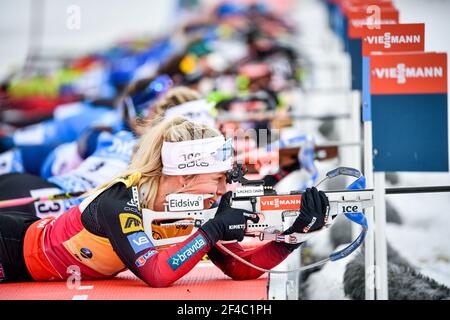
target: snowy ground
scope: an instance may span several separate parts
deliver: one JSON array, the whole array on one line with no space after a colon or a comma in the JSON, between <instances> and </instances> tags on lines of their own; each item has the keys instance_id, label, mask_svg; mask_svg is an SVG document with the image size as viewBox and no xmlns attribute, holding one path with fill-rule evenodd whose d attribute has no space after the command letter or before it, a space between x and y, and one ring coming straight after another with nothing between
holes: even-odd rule
<instances>
[{"instance_id":1,"label":"snowy ground","mask_svg":"<svg viewBox=\"0 0 450 320\"><path fill-rule=\"evenodd\" d=\"M421 194L419 195L398 195L389 197L392 202L398 209L404 220L404 225L400 226L392 224L387 226L387 236L388 240L397 251L424 274L433 278L437 281L450 287L450 235L449 231L450 223L450 216L449 212L450 204L450 194ZM447 175L435 175L437 176L418 174L401 175L402 185L421 185L423 184L450 185L450 180Z\"/></svg>"}]
</instances>

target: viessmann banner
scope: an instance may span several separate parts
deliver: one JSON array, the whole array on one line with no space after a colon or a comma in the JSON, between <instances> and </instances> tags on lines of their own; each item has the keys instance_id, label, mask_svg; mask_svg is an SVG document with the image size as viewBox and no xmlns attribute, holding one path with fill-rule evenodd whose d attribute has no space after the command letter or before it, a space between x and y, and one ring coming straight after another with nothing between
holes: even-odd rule
<instances>
[{"instance_id":1,"label":"viessmann banner","mask_svg":"<svg viewBox=\"0 0 450 320\"><path fill-rule=\"evenodd\" d=\"M358 33L358 29L367 24L367 17L373 17L373 10L378 8L382 11L395 8L390 0L328 0L327 7L329 12L330 26L343 42L346 51L349 52L349 32L353 34L353 32ZM378 23L397 23L398 19L394 21L387 16L384 16L374 20ZM351 24L349 24L349 15L352 20Z\"/></svg>"},{"instance_id":2,"label":"viessmann banner","mask_svg":"<svg viewBox=\"0 0 450 320\"><path fill-rule=\"evenodd\" d=\"M347 22L347 50L351 57L352 79L352 89L357 90L362 90L362 49L363 43L362 39L364 34L367 30L376 30L382 26L387 25L395 25L399 23L399 12L390 2L383 5L376 5L379 9L377 18L373 11L369 10L370 5L366 5L354 7L349 7L346 12Z\"/></svg>"},{"instance_id":3,"label":"viessmann banner","mask_svg":"<svg viewBox=\"0 0 450 320\"><path fill-rule=\"evenodd\" d=\"M447 94L447 57L446 53L413 53L411 54L401 54L379 55L373 54L370 61L371 67L371 94L383 95L388 94Z\"/></svg>"},{"instance_id":4,"label":"viessmann banner","mask_svg":"<svg viewBox=\"0 0 450 320\"><path fill-rule=\"evenodd\" d=\"M395 24L393 25L382 25L377 29L373 29L365 28L363 32L362 41L362 60L363 66L361 71L363 80L362 87L363 109L363 121L370 121L371 116L370 105L370 74L368 70L370 67L370 54L375 53L404 52L423 52L425 45L425 24Z\"/></svg>"},{"instance_id":5,"label":"viessmann banner","mask_svg":"<svg viewBox=\"0 0 450 320\"><path fill-rule=\"evenodd\" d=\"M393 53L371 54L364 67L365 79L368 85L369 96L365 102L369 104L370 115L373 129L373 155L375 171L448 171L447 70L447 53L432 53L416 52L414 53Z\"/></svg>"},{"instance_id":6,"label":"viessmann banner","mask_svg":"<svg viewBox=\"0 0 450 320\"><path fill-rule=\"evenodd\" d=\"M375 12L370 10L369 5L365 5L347 8L349 9L346 12L346 16L348 20L347 27L347 31L349 39L361 39L364 31L367 27L371 28L376 29L378 25L395 24L399 23L399 11L391 4L386 4L384 5L379 5L380 10L379 13L380 15L378 20L376 17Z\"/></svg>"},{"instance_id":7,"label":"viessmann banner","mask_svg":"<svg viewBox=\"0 0 450 320\"><path fill-rule=\"evenodd\" d=\"M374 29L364 28L362 34L362 55L367 56L374 52L397 52L424 51L425 43L425 25L421 23L419 24L390 24L380 25L379 28L372 28Z\"/></svg>"}]
</instances>

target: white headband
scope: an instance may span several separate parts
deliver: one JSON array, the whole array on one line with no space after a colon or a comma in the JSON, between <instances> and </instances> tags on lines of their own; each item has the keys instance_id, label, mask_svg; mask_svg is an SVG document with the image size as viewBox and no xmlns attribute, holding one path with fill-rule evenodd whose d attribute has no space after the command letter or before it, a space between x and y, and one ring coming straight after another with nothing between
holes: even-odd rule
<instances>
[{"instance_id":1,"label":"white headband","mask_svg":"<svg viewBox=\"0 0 450 320\"><path fill-rule=\"evenodd\" d=\"M223 136L216 137L178 142L163 142L161 154L163 166L162 173L166 175L185 175L209 173L229 171L232 167L233 156L232 141L230 140L225 141Z\"/></svg>"},{"instance_id":2,"label":"white headband","mask_svg":"<svg viewBox=\"0 0 450 320\"><path fill-rule=\"evenodd\" d=\"M215 121L211 113L213 108L213 104L208 102L204 99L200 99L187 102L166 110L164 117L168 120L173 118L177 116L183 116L189 120L210 126L215 127Z\"/></svg>"}]
</instances>

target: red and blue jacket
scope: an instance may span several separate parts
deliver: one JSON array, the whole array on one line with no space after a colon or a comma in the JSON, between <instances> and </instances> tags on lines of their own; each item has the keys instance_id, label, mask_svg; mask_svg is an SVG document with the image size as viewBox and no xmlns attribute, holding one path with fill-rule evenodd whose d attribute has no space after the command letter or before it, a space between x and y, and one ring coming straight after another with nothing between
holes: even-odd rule
<instances>
[{"instance_id":1,"label":"red and blue jacket","mask_svg":"<svg viewBox=\"0 0 450 320\"><path fill-rule=\"evenodd\" d=\"M215 265L231 278L241 280L258 278L263 273L240 262L215 247L200 229L184 241L164 249L155 247L143 229L142 215L139 205L137 188L133 187L139 179L140 174L136 174L120 180L110 187L94 194L56 218L52 217L39 220L30 226L27 230L24 243L24 254L26 265L33 279L37 281L64 280L71 276L75 267L79 270L81 279L101 279L113 277L121 271L129 269L138 277L150 286L157 287L169 286L188 272L207 254ZM262 268L271 269L285 259L291 251L278 242L270 242L250 250L245 250L237 243L226 244L227 248L246 260ZM171 231L172 235L179 235L190 230L176 228Z\"/></svg>"}]
</instances>

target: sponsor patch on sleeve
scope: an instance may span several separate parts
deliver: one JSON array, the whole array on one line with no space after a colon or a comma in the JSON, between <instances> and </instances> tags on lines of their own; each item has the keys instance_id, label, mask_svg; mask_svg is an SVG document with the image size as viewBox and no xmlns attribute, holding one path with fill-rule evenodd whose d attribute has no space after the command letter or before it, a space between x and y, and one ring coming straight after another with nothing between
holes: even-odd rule
<instances>
[{"instance_id":1,"label":"sponsor patch on sleeve","mask_svg":"<svg viewBox=\"0 0 450 320\"><path fill-rule=\"evenodd\" d=\"M167 261L173 271L175 271L191 258L204 247L207 245L207 241L202 235L198 235L177 252L168 259Z\"/></svg>"},{"instance_id":2,"label":"sponsor patch on sleeve","mask_svg":"<svg viewBox=\"0 0 450 320\"><path fill-rule=\"evenodd\" d=\"M134 251L136 253L140 252L146 249L152 248L153 246L150 240L147 235L143 232L141 231L127 236L128 240Z\"/></svg>"},{"instance_id":3,"label":"sponsor patch on sleeve","mask_svg":"<svg viewBox=\"0 0 450 320\"><path fill-rule=\"evenodd\" d=\"M133 232L144 231L143 226L142 219L138 215L130 213L120 213L119 216L122 232L125 234L131 233Z\"/></svg>"},{"instance_id":4,"label":"sponsor patch on sleeve","mask_svg":"<svg viewBox=\"0 0 450 320\"><path fill-rule=\"evenodd\" d=\"M156 254L157 252L157 251L153 249L154 250L150 250L136 259L135 264L138 268L139 268L145 265L149 258Z\"/></svg>"}]
</instances>

